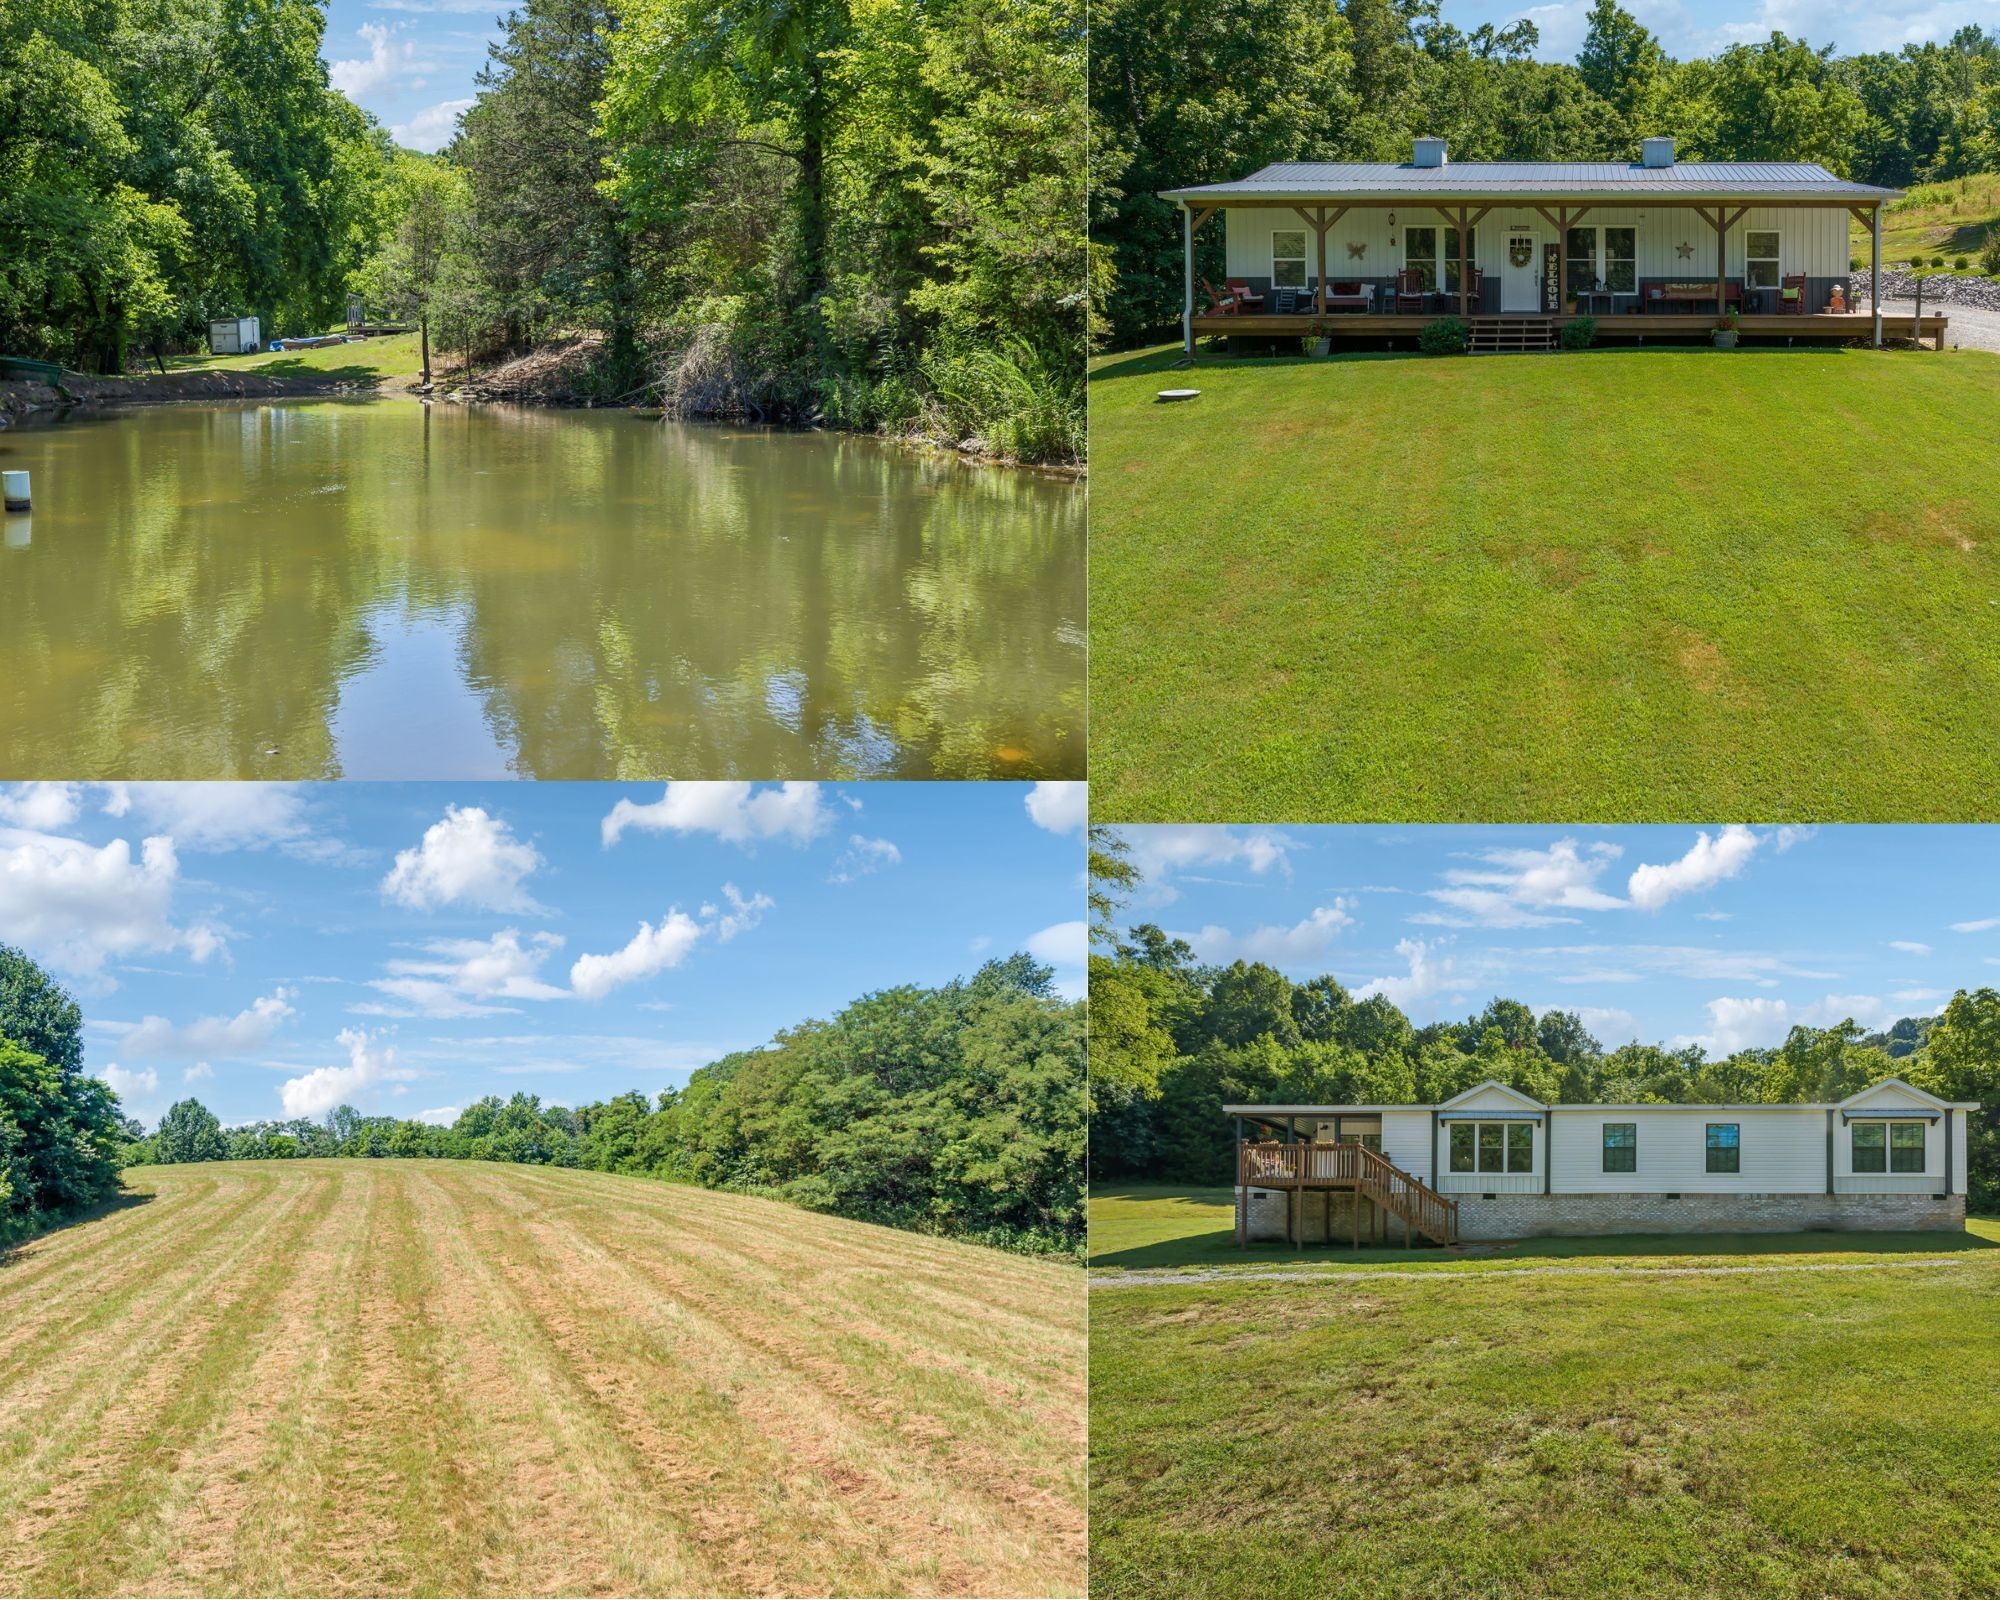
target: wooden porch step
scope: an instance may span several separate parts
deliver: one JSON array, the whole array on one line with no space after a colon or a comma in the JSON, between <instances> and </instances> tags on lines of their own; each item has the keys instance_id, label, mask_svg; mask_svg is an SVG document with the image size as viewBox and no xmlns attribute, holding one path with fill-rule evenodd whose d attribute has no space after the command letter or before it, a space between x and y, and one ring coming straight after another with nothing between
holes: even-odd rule
<instances>
[{"instance_id":1,"label":"wooden porch step","mask_svg":"<svg viewBox=\"0 0 2000 1600\"><path fill-rule=\"evenodd\" d=\"M1544 352L1554 349L1553 325L1548 319L1535 317L1479 317L1471 319L1469 353L1521 353Z\"/></svg>"}]
</instances>

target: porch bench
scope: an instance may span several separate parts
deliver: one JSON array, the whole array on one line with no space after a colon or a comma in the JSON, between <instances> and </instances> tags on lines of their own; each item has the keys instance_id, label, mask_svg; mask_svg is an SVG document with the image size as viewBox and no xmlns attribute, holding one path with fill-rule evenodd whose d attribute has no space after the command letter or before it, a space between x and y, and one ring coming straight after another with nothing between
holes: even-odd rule
<instances>
[{"instance_id":1,"label":"porch bench","mask_svg":"<svg viewBox=\"0 0 2000 1600\"><path fill-rule=\"evenodd\" d=\"M1374 288L1357 280L1345 281L1329 281L1322 296L1322 307L1327 311L1343 310L1367 313L1374 308Z\"/></svg>"},{"instance_id":2,"label":"porch bench","mask_svg":"<svg viewBox=\"0 0 2000 1600\"><path fill-rule=\"evenodd\" d=\"M1641 296L1645 309L1684 307L1698 310L1712 307L1716 299L1716 287L1713 279L1706 282L1647 280L1641 285ZM1729 280L1724 287L1724 304L1742 307L1743 289L1740 280Z\"/></svg>"}]
</instances>

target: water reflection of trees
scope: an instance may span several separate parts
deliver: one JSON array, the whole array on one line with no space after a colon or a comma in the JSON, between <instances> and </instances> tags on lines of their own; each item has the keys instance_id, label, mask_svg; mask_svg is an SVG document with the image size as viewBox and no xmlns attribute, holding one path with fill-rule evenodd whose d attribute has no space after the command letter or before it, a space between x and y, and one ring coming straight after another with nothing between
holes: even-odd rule
<instances>
[{"instance_id":1,"label":"water reflection of trees","mask_svg":"<svg viewBox=\"0 0 2000 1600\"><path fill-rule=\"evenodd\" d=\"M35 708L0 700L7 757L39 744L38 770L157 775L329 774L336 763L327 729L341 680L368 662L367 616L388 606L457 628L462 669L523 774L545 777L894 774L961 777L1081 775L1084 605L1083 494L1066 483L908 455L870 440L666 426L623 414L470 411L385 405L180 412L76 430L62 477L87 469L108 512L83 530L66 502L61 560L37 547L25 596L30 638L0 639L0 668L42 690Z\"/></svg>"}]
</instances>

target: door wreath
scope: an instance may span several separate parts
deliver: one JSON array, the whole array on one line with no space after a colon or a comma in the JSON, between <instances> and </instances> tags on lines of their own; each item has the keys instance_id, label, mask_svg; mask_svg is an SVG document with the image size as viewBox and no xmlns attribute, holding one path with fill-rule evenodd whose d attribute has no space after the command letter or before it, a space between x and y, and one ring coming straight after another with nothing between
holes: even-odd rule
<instances>
[{"instance_id":1,"label":"door wreath","mask_svg":"<svg viewBox=\"0 0 2000 1600\"><path fill-rule=\"evenodd\" d=\"M1518 235L1509 238L1509 260L1512 267L1519 269L1527 267L1531 263L1533 252L1533 241L1530 236Z\"/></svg>"}]
</instances>

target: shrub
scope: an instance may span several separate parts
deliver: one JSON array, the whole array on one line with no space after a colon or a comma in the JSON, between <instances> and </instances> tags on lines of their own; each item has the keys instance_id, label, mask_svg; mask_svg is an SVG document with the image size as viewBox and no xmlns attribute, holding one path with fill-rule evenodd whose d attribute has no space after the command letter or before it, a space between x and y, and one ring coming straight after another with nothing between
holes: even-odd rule
<instances>
[{"instance_id":1,"label":"shrub","mask_svg":"<svg viewBox=\"0 0 2000 1600\"><path fill-rule=\"evenodd\" d=\"M1851 256L1849 266L1850 272L1857 272L1863 270L1863 263L1861 258Z\"/></svg>"},{"instance_id":2,"label":"shrub","mask_svg":"<svg viewBox=\"0 0 2000 1600\"><path fill-rule=\"evenodd\" d=\"M1058 361L1052 361L1023 339L1015 338L1002 348L984 345L956 352L935 352L923 358L920 373L932 391L932 408L938 432L957 443L976 445L991 454L1024 462L1062 462L1080 460L1084 452L1085 402L1079 381Z\"/></svg>"},{"instance_id":3,"label":"shrub","mask_svg":"<svg viewBox=\"0 0 2000 1600\"><path fill-rule=\"evenodd\" d=\"M1561 347L1567 350L1583 350L1592 346L1595 335L1595 319L1590 316L1580 316L1564 324L1560 330L1558 337Z\"/></svg>"},{"instance_id":4,"label":"shrub","mask_svg":"<svg viewBox=\"0 0 2000 1600\"><path fill-rule=\"evenodd\" d=\"M1968 270L1970 263L1967 257L1961 255L1953 259L1953 270L1961 273Z\"/></svg>"},{"instance_id":5,"label":"shrub","mask_svg":"<svg viewBox=\"0 0 2000 1600\"><path fill-rule=\"evenodd\" d=\"M1988 228L1981 250L1981 266L1989 276L2000 277L2000 223Z\"/></svg>"},{"instance_id":6,"label":"shrub","mask_svg":"<svg viewBox=\"0 0 2000 1600\"><path fill-rule=\"evenodd\" d=\"M1470 326L1466 319L1455 317L1443 317L1426 324L1420 331L1418 338L1419 349L1425 354L1434 356L1463 354L1469 345Z\"/></svg>"},{"instance_id":7,"label":"shrub","mask_svg":"<svg viewBox=\"0 0 2000 1600\"><path fill-rule=\"evenodd\" d=\"M1934 269L1941 270L1947 268L1947 260L1942 254L1931 257L1931 264Z\"/></svg>"}]
</instances>

